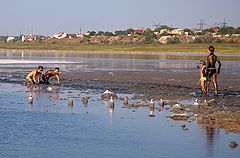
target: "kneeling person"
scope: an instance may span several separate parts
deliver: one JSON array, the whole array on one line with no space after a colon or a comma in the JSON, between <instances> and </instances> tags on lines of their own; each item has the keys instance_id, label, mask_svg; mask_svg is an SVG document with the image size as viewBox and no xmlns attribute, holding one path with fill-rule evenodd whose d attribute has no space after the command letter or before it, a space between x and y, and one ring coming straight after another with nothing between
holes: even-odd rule
<instances>
[{"instance_id":1,"label":"kneeling person","mask_svg":"<svg viewBox=\"0 0 240 158\"><path fill-rule=\"evenodd\" d=\"M59 69L57 66L55 69L51 69L46 72L42 75L42 79L43 83L49 84L49 78L53 76L55 76L57 78L57 82L59 86L61 84L60 81L59 73Z\"/></svg>"},{"instance_id":2,"label":"kneeling person","mask_svg":"<svg viewBox=\"0 0 240 158\"><path fill-rule=\"evenodd\" d=\"M40 80L43 69L43 67L42 66L38 66L38 69L32 71L27 75L26 80L26 84L36 84L37 83L38 84ZM36 81L36 76L38 76L38 78Z\"/></svg>"}]
</instances>

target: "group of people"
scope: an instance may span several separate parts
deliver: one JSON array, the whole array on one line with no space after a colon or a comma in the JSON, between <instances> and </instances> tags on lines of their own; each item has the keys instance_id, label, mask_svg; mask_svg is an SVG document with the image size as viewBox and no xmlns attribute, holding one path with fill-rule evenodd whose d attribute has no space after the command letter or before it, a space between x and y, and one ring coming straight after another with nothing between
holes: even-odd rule
<instances>
[{"instance_id":1,"label":"group of people","mask_svg":"<svg viewBox=\"0 0 240 158\"><path fill-rule=\"evenodd\" d=\"M217 75L218 74L220 74L221 64L220 60L219 59L214 53L214 47L212 46L211 45L208 49L209 54L207 57L207 62L203 60L200 61L200 67L198 64L197 68L199 69L200 73L200 78L198 83L202 84L201 85L201 90L203 94L207 94L209 91L211 82L213 82L214 88L214 92L217 96L218 92ZM58 86L59 84L60 86L59 68L57 67L53 69L51 69L42 74L43 68L42 66L38 66L38 69L32 71L27 75L26 79L26 83L29 84L38 84L40 83L49 84L49 78L54 77L54 75L57 79ZM216 63L218 63L219 64L218 69L216 69ZM36 81L36 77L38 77L37 79Z\"/></svg>"},{"instance_id":2,"label":"group of people","mask_svg":"<svg viewBox=\"0 0 240 158\"><path fill-rule=\"evenodd\" d=\"M207 57L207 62L203 60L200 61L200 66L197 66L200 72L200 78L198 83L202 84L201 85L201 90L203 94L207 94L209 92L210 88L210 85L212 81L214 86L214 92L216 96L218 93L217 75L220 74L221 65L221 61L219 59L214 53L214 47L212 46L211 45L208 49L209 54ZM218 70L216 67L216 63L218 63Z\"/></svg>"},{"instance_id":3,"label":"group of people","mask_svg":"<svg viewBox=\"0 0 240 158\"><path fill-rule=\"evenodd\" d=\"M26 80L26 84L41 84L39 83L45 84L49 84L49 79L52 77L56 77L57 79L57 84L59 85L61 84L60 79L59 72L59 68L57 67L53 69L48 70L44 73L42 75L43 70L43 66L38 66L38 68L37 69L32 71L27 75Z\"/></svg>"}]
</instances>

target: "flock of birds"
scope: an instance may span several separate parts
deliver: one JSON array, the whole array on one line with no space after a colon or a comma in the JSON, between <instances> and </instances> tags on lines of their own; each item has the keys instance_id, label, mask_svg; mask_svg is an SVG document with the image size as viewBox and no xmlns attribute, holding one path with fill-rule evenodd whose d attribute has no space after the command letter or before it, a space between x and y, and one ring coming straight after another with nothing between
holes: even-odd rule
<instances>
[{"instance_id":1,"label":"flock of birds","mask_svg":"<svg viewBox=\"0 0 240 158\"><path fill-rule=\"evenodd\" d=\"M108 95L108 99L110 96L109 103L109 109L113 109L115 104L114 98L116 95L116 94L107 90L102 94ZM153 99L151 99L148 105L150 110L150 116L153 115L153 112L155 108L155 103ZM89 97L87 96L83 96L81 99L84 105L88 104L89 100ZM163 99L160 99L159 102L159 110L161 111L164 107L165 103ZM123 99L123 103L124 107L127 107L129 104L128 100L126 97ZM33 104L33 97L31 93L28 98L28 102L29 104ZM70 98L68 100L68 105L69 107L73 107L73 100L74 99ZM195 99L195 103L194 101L193 105L198 106L199 104L198 99ZM172 107L177 107L181 105L178 104L176 104ZM207 102L205 99L204 102L205 103L207 104Z\"/></svg>"}]
</instances>

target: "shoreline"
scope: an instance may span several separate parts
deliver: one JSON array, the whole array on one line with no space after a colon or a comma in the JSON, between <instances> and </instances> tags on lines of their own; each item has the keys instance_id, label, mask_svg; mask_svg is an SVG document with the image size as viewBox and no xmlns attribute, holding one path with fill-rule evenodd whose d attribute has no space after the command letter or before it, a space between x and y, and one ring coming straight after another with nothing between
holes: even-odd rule
<instances>
[{"instance_id":1,"label":"shoreline","mask_svg":"<svg viewBox=\"0 0 240 158\"><path fill-rule=\"evenodd\" d=\"M107 50L93 51L73 50L63 50L39 49L4 49L0 48L0 53L38 53L70 53L89 54L93 54L97 53L102 54L115 54L122 55L126 54L139 55L193 55L207 55L207 51L205 52L168 52L164 52L158 51L160 52L142 51L111 51ZM214 53L217 54L225 56L239 56L240 54L240 52L232 53L218 52Z\"/></svg>"}]
</instances>

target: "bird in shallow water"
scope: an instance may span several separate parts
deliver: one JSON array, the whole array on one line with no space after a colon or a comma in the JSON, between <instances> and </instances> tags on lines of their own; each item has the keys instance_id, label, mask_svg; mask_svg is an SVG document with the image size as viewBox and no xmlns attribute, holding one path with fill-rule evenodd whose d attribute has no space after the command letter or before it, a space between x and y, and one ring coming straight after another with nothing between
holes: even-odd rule
<instances>
[{"instance_id":1,"label":"bird in shallow water","mask_svg":"<svg viewBox=\"0 0 240 158\"><path fill-rule=\"evenodd\" d=\"M33 104L33 98L31 93L28 98L28 102L29 104Z\"/></svg>"},{"instance_id":2,"label":"bird in shallow water","mask_svg":"<svg viewBox=\"0 0 240 158\"><path fill-rule=\"evenodd\" d=\"M47 87L47 91L52 91L53 88L49 86Z\"/></svg>"},{"instance_id":3,"label":"bird in shallow water","mask_svg":"<svg viewBox=\"0 0 240 158\"><path fill-rule=\"evenodd\" d=\"M162 98L161 97L159 104L159 111L162 111L164 107L164 102Z\"/></svg>"},{"instance_id":4,"label":"bird in shallow water","mask_svg":"<svg viewBox=\"0 0 240 158\"><path fill-rule=\"evenodd\" d=\"M125 107L128 105L128 101L126 97L125 97L123 101L124 108Z\"/></svg>"},{"instance_id":5,"label":"bird in shallow water","mask_svg":"<svg viewBox=\"0 0 240 158\"><path fill-rule=\"evenodd\" d=\"M83 103L84 104L88 104L88 101L89 97L87 96L83 96L81 99Z\"/></svg>"},{"instance_id":6,"label":"bird in shallow water","mask_svg":"<svg viewBox=\"0 0 240 158\"><path fill-rule=\"evenodd\" d=\"M114 101L112 95L109 101L109 107L114 108Z\"/></svg>"},{"instance_id":7,"label":"bird in shallow water","mask_svg":"<svg viewBox=\"0 0 240 158\"><path fill-rule=\"evenodd\" d=\"M154 110L155 106L155 104L153 100L152 98L149 104L151 110Z\"/></svg>"},{"instance_id":8,"label":"bird in shallow water","mask_svg":"<svg viewBox=\"0 0 240 158\"><path fill-rule=\"evenodd\" d=\"M72 98L69 98L68 102L68 106L71 107L73 106L73 102Z\"/></svg>"},{"instance_id":9,"label":"bird in shallow water","mask_svg":"<svg viewBox=\"0 0 240 158\"><path fill-rule=\"evenodd\" d=\"M199 105L198 100L199 99L195 99L195 101L193 105Z\"/></svg>"}]
</instances>

